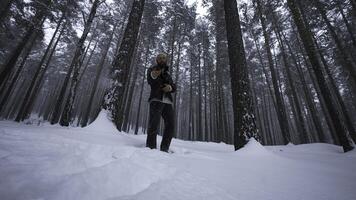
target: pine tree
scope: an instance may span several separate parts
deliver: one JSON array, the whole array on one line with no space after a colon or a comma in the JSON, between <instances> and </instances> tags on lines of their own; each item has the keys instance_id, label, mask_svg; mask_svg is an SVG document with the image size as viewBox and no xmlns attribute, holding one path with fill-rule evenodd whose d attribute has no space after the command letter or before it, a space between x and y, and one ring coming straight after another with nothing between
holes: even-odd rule
<instances>
[{"instance_id":1,"label":"pine tree","mask_svg":"<svg viewBox=\"0 0 356 200\"><path fill-rule=\"evenodd\" d=\"M334 103L330 92L325 80L322 70L321 64L318 58L317 52L312 35L307 27L307 21L303 21L301 13L299 9L300 9L295 0L287 0L288 6L291 12L294 21L297 27L298 31L303 43L304 48L308 55L309 60L311 64L319 86L321 91L322 96L325 101L327 109L332 120L334 126L336 130L337 135L343 148L345 152L352 150L354 148L351 144L348 137L347 133L339 117L338 111L337 111L335 103Z\"/></svg>"},{"instance_id":2,"label":"pine tree","mask_svg":"<svg viewBox=\"0 0 356 200\"><path fill-rule=\"evenodd\" d=\"M83 46L87 36L89 32L93 21L96 14L97 9L101 2L99 0L95 0L92 5L90 13L85 23L84 30L81 37L76 45L75 51L65 79L60 91L60 96L59 94L58 100L55 106L54 112L51 121L52 125L53 124L57 123L59 119L62 126L68 126L72 119L72 110L78 82L78 78L80 62L82 56L84 52ZM67 86L70 82L69 92L65 101L65 95L67 90ZM65 103L64 108L62 113L61 111L62 105L64 101Z\"/></svg>"},{"instance_id":3,"label":"pine tree","mask_svg":"<svg viewBox=\"0 0 356 200\"><path fill-rule=\"evenodd\" d=\"M34 34L38 34L38 30L40 26L41 28L44 21L44 20L48 13L48 7L51 3L51 1L49 0L41 0L43 1L39 1L36 5L36 13L31 22L26 32L19 43L18 43L16 47L11 53L8 60L2 68L0 68L0 87L4 82L4 81L8 79L8 77L15 66L25 46L29 41L33 33Z\"/></svg>"},{"instance_id":4,"label":"pine tree","mask_svg":"<svg viewBox=\"0 0 356 200\"><path fill-rule=\"evenodd\" d=\"M230 74L233 102L234 124L234 144L235 150L242 148L250 137L258 138L258 130L255 123L255 118L250 93L250 87L249 83L247 66L244 47L237 5L236 0L224 0L224 4L228 47L230 66Z\"/></svg>"},{"instance_id":5,"label":"pine tree","mask_svg":"<svg viewBox=\"0 0 356 200\"><path fill-rule=\"evenodd\" d=\"M259 0L256 1L257 5L257 10L260 20L262 26L263 36L264 36L265 48L267 55L268 61L268 65L270 69L271 73L273 90L275 95L276 100L277 114L279 124L281 128L284 144L287 144L290 140L290 132L288 124L288 118L286 112L286 110L283 104L284 104L282 95L278 85L277 74L276 70L275 69L275 65L273 61L270 43L270 39L269 34L267 31L266 23L263 6Z\"/></svg>"},{"instance_id":6,"label":"pine tree","mask_svg":"<svg viewBox=\"0 0 356 200\"><path fill-rule=\"evenodd\" d=\"M115 59L113 63L113 84L105 98L105 106L111 113L113 122L115 123L118 130L122 130L123 117L124 111L124 91L128 84L128 77L132 60L132 58L136 44L143 11L145 2L145 0L135 0L132 5L131 11L129 17L121 44Z\"/></svg>"}]
</instances>

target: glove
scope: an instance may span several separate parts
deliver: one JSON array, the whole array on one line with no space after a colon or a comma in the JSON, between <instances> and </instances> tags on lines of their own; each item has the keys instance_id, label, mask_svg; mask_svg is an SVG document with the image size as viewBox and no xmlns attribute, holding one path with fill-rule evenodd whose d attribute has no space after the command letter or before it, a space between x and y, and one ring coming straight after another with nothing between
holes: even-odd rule
<instances>
[{"instance_id":1,"label":"glove","mask_svg":"<svg viewBox=\"0 0 356 200\"><path fill-rule=\"evenodd\" d=\"M162 89L165 93L173 91L172 90L172 86L168 84L167 85L166 83Z\"/></svg>"}]
</instances>

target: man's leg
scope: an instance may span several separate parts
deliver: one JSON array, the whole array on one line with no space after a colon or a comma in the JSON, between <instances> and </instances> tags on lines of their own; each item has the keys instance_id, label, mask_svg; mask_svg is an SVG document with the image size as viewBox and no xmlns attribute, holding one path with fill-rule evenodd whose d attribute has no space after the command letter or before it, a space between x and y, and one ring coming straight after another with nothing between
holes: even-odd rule
<instances>
[{"instance_id":1,"label":"man's leg","mask_svg":"<svg viewBox=\"0 0 356 200\"><path fill-rule=\"evenodd\" d=\"M161 115L163 107L164 106L163 103L155 101L151 101L150 103L149 110L149 116L147 134L146 147L153 149L157 148L156 141L157 134L160 120Z\"/></svg>"},{"instance_id":2,"label":"man's leg","mask_svg":"<svg viewBox=\"0 0 356 200\"><path fill-rule=\"evenodd\" d=\"M164 120L165 126L162 140L160 148L160 150L168 152L172 137L173 137L174 133L174 112L172 104L165 104L163 109L162 112L162 116Z\"/></svg>"}]
</instances>

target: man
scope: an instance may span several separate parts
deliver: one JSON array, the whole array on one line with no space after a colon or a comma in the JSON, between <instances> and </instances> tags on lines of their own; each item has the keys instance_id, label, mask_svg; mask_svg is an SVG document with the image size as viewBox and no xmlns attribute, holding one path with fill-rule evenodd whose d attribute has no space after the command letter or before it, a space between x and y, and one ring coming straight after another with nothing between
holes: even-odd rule
<instances>
[{"instance_id":1,"label":"man","mask_svg":"<svg viewBox=\"0 0 356 200\"><path fill-rule=\"evenodd\" d=\"M167 57L165 53L159 53L156 58L156 65L148 69L147 74L147 81L151 88L150 96L148 100L150 105L149 108L149 117L147 133L146 147L153 149L157 148L156 143L156 139L159 126L160 118L162 116L164 120L165 129L164 129L162 141L160 147L160 151L168 152L171 141L174 134L174 120L173 99L171 93L175 92L176 86L173 81L169 73L168 74Z\"/></svg>"}]
</instances>

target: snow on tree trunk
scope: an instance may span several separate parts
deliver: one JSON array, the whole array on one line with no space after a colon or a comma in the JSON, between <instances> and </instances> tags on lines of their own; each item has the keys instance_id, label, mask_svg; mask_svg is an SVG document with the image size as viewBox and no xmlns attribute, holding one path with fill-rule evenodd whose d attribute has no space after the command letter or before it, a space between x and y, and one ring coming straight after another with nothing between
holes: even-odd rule
<instances>
[{"instance_id":1,"label":"snow on tree trunk","mask_svg":"<svg viewBox=\"0 0 356 200\"><path fill-rule=\"evenodd\" d=\"M250 137L254 137L257 139L258 130L255 123L255 118L250 93L250 87L249 83L247 66L241 29L237 5L236 0L225 0L224 2L226 26L230 69L230 73L234 118L234 144L235 150L242 148Z\"/></svg>"},{"instance_id":2,"label":"snow on tree trunk","mask_svg":"<svg viewBox=\"0 0 356 200\"><path fill-rule=\"evenodd\" d=\"M132 58L136 44L142 16L145 2L145 0L135 0L132 5L132 7L122 41L116 57L113 63L113 77L112 75L113 82L112 86L109 90L105 97L105 103L104 107L111 111L111 115L112 119L116 125L117 129L121 131L121 127L123 122L123 116L124 108L123 104L124 96L123 94L128 82L129 69L132 61Z\"/></svg>"}]
</instances>

